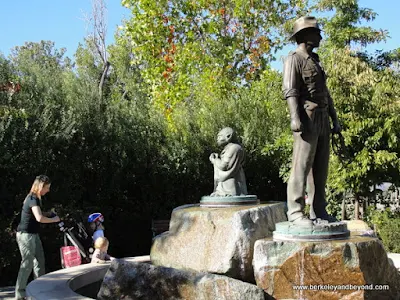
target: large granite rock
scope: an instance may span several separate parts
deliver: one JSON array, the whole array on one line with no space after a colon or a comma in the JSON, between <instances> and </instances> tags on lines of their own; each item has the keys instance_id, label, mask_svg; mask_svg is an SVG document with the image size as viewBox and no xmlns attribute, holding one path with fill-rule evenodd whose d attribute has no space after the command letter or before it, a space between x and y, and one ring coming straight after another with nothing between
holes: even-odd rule
<instances>
[{"instance_id":1,"label":"large granite rock","mask_svg":"<svg viewBox=\"0 0 400 300\"><path fill-rule=\"evenodd\" d=\"M275 241L264 239L256 242L253 262L256 281L258 286L262 288L269 294L278 299L323 299L327 300L352 299L400 299L400 274L389 260L381 243L378 239L370 237L354 237L347 240L316 242ZM382 290L368 290L372 288L383 288L375 285L388 285L390 289ZM296 290L295 286L303 286L303 290ZM366 289L355 290L363 285ZM312 290L305 290L312 286Z\"/></svg>"},{"instance_id":2,"label":"large granite rock","mask_svg":"<svg viewBox=\"0 0 400 300\"><path fill-rule=\"evenodd\" d=\"M236 300L258 300L271 299L263 290L255 285L244 282L224 276L219 275L179 270L171 268L160 267L145 263L134 263L125 261L122 259L117 259L112 262L110 267L105 276L99 292L96 298L102 300L128 299L153 300L213 300L217 299Z\"/></svg>"},{"instance_id":3,"label":"large granite rock","mask_svg":"<svg viewBox=\"0 0 400 300\"><path fill-rule=\"evenodd\" d=\"M275 228L275 223L286 220L285 203L272 203L250 206L240 206L220 208L212 208L195 206L189 207L178 207L172 213L169 232L160 235L155 238L150 252L151 262L155 265L184 269L190 269L203 272L217 273L248 282L254 283L254 274L252 264L254 244L256 240L271 236Z\"/></svg>"}]
</instances>

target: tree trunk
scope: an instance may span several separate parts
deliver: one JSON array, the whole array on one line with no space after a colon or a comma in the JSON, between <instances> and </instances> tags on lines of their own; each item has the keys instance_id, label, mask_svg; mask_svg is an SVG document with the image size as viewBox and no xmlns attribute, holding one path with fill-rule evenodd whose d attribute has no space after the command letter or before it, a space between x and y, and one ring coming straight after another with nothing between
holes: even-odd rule
<instances>
[{"instance_id":1,"label":"tree trunk","mask_svg":"<svg viewBox=\"0 0 400 300\"><path fill-rule=\"evenodd\" d=\"M355 195L354 210L354 220L359 220L359 213L360 209L359 204L359 196L357 195Z\"/></svg>"},{"instance_id":2,"label":"tree trunk","mask_svg":"<svg viewBox=\"0 0 400 300\"><path fill-rule=\"evenodd\" d=\"M106 61L105 65L104 66L103 72L99 83L99 93L100 99L102 98L104 83L105 83L105 79L107 75L110 66L110 62Z\"/></svg>"},{"instance_id":3,"label":"tree trunk","mask_svg":"<svg viewBox=\"0 0 400 300\"><path fill-rule=\"evenodd\" d=\"M361 219L364 220L364 217L365 219L367 213L367 209L369 205L367 198L366 200L365 198L362 202L362 208Z\"/></svg>"},{"instance_id":4,"label":"tree trunk","mask_svg":"<svg viewBox=\"0 0 400 300\"><path fill-rule=\"evenodd\" d=\"M343 222L346 218L346 210L345 197L343 197L341 205L341 219Z\"/></svg>"}]
</instances>

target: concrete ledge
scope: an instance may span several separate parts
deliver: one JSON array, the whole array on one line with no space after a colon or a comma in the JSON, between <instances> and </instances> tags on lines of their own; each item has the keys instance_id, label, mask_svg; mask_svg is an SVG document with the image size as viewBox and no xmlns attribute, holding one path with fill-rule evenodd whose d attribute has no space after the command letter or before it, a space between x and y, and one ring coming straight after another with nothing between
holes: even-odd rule
<instances>
[{"instance_id":1,"label":"concrete ledge","mask_svg":"<svg viewBox=\"0 0 400 300\"><path fill-rule=\"evenodd\" d=\"M400 271L400 253L388 253L389 260L390 259L391 259L395 267Z\"/></svg>"},{"instance_id":2,"label":"concrete ledge","mask_svg":"<svg viewBox=\"0 0 400 300\"><path fill-rule=\"evenodd\" d=\"M102 281L111 263L97 264L92 264L90 263L74 267L63 269L49 273L34 280L26 288L27 296L31 299L43 300L60 299L73 299L75 300L92 299L79 294L74 291L99 281ZM150 255L145 256L141 256L125 258L125 260L133 262L150 262Z\"/></svg>"}]
</instances>

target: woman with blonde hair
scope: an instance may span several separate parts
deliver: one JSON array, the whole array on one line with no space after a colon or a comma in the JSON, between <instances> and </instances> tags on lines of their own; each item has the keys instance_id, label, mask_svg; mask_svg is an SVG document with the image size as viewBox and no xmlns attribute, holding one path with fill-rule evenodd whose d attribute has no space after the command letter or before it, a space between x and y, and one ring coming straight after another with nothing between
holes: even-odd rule
<instances>
[{"instance_id":1,"label":"woman with blonde hair","mask_svg":"<svg viewBox=\"0 0 400 300\"><path fill-rule=\"evenodd\" d=\"M25 291L28 279L33 269L35 279L40 276L45 274L45 261L43 247L39 235L39 231L40 223L51 223L60 222L60 218L58 216L48 217L49 213L42 213L41 206L42 197L49 192L51 183L49 178L45 175L38 175L35 179L29 193L23 202L21 214L21 219L17 229L17 233L16 238L22 259L15 288L15 299L26 299Z\"/></svg>"}]
</instances>

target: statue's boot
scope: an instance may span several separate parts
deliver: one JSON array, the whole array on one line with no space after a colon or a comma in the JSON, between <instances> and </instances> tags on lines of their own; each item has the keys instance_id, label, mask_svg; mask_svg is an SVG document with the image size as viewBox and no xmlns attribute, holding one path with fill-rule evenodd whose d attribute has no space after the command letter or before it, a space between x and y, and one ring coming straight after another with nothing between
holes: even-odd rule
<instances>
[{"instance_id":1,"label":"statue's boot","mask_svg":"<svg viewBox=\"0 0 400 300\"><path fill-rule=\"evenodd\" d=\"M293 225L304 227L312 227L314 222L305 216L301 216L301 217L294 220L292 222Z\"/></svg>"},{"instance_id":2,"label":"statue's boot","mask_svg":"<svg viewBox=\"0 0 400 300\"><path fill-rule=\"evenodd\" d=\"M323 218L323 219L328 221L329 223L338 222L338 221L335 217L328 215Z\"/></svg>"},{"instance_id":3,"label":"statue's boot","mask_svg":"<svg viewBox=\"0 0 400 300\"><path fill-rule=\"evenodd\" d=\"M328 221L329 223L338 222L338 220L334 217L326 213L322 215L318 215L313 221L319 219Z\"/></svg>"}]
</instances>

